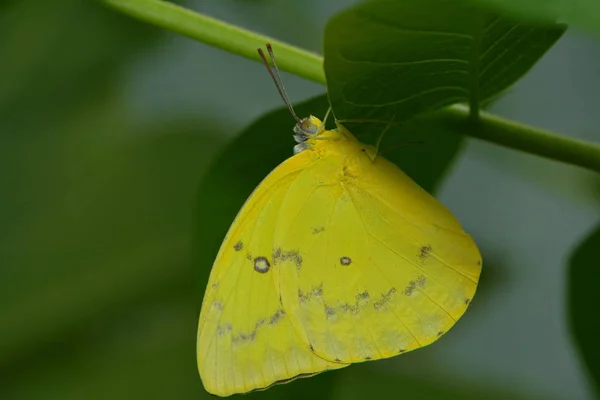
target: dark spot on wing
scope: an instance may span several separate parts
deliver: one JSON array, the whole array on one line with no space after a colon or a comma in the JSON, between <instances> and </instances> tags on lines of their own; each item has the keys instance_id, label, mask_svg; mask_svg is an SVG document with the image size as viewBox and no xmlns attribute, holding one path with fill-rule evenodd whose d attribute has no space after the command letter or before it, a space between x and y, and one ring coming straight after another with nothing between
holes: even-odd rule
<instances>
[{"instance_id":1,"label":"dark spot on wing","mask_svg":"<svg viewBox=\"0 0 600 400\"><path fill-rule=\"evenodd\" d=\"M255 340L257 333L258 329L266 322L264 318L262 318L257 321L253 330L249 333L244 333L242 332L232 337L232 343L237 344Z\"/></svg>"},{"instance_id":2,"label":"dark spot on wing","mask_svg":"<svg viewBox=\"0 0 600 400\"><path fill-rule=\"evenodd\" d=\"M344 266L346 266L350 265L352 261L350 257L344 256L340 258L340 264Z\"/></svg>"},{"instance_id":3,"label":"dark spot on wing","mask_svg":"<svg viewBox=\"0 0 600 400\"><path fill-rule=\"evenodd\" d=\"M323 284L321 283L320 285L316 286L314 286L312 290L314 295L319 297L322 296L323 292Z\"/></svg>"},{"instance_id":4,"label":"dark spot on wing","mask_svg":"<svg viewBox=\"0 0 600 400\"><path fill-rule=\"evenodd\" d=\"M401 349L397 352L400 354L404 353L405 352L407 351L405 349Z\"/></svg>"},{"instance_id":5,"label":"dark spot on wing","mask_svg":"<svg viewBox=\"0 0 600 400\"><path fill-rule=\"evenodd\" d=\"M335 362L341 363L340 362L342 361L338 358L335 358Z\"/></svg>"},{"instance_id":6,"label":"dark spot on wing","mask_svg":"<svg viewBox=\"0 0 600 400\"><path fill-rule=\"evenodd\" d=\"M347 304L343 304L340 308L342 312L349 312L353 314L357 314L359 311L359 305L357 304L353 305L346 303Z\"/></svg>"},{"instance_id":7,"label":"dark spot on wing","mask_svg":"<svg viewBox=\"0 0 600 400\"><path fill-rule=\"evenodd\" d=\"M321 284L317 286L313 286L309 292L305 293L300 289L298 289L298 297L300 302L303 303L308 301L316 297L319 298L322 296L323 292L323 285L321 282Z\"/></svg>"},{"instance_id":8,"label":"dark spot on wing","mask_svg":"<svg viewBox=\"0 0 600 400\"><path fill-rule=\"evenodd\" d=\"M364 301L368 301L370 300L370 296L368 292L366 291L359 293L355 296L357 302Z\"/></svg>"},{"instance_id":9,"label":"dark spot on wing","mask_svg":"<svg viewBox=\"0 0 600 400\"><path fill-rule=\"evenodd\" d=\"M273 252L273 261L275 265L276 265L282 262L289 261L293 262L296 266L297 270L300 270L301 266L302 266L303 260L302 256L298 250L294 250L286 251L280 248L276 248Z\"/></svg>"},{"instance_id":10,"label":"dark spot on wing","mask_svg":"<svg viewBox=\"0 0 600 400\"><path fill-rule=\"evenodd\" d=\"M426 245L421 247L419 257L421 261L425 261L430 255L430 253L432 249L430 245Z\"/></svg>"},{"instance_id":11,"label":"dark spot on wing","mask_svg":"<svg viewBox=\"0 0 600 400\"><path fill-rule=\"evenodd\" d=\"M481 260L478 260L477 263L478 266L481 266Z\"/></svg>"},{"instance_id":12,"label":"dark spot on wing","mask_svg":"<svg viewBox=\"0 0 600 400\"><path fill-rule=\"evenodd\" d=\"M367 361L372 359L372 357L368 356L367 356L363 358Z\"/></svg>"},{"instance_id":13,"label":"dark spot on wing","mask_svg":"<svg viewBox=\"0 0 600 400\"><path fill-rule=\"evenodd\" d=\"M216 332L218 336L222 336L230 332L231 332L232 328L231 324L227 324L225 325L221 325L217 326L217 330Z\"/></svg>"},{"instance_id":14,"label":"dark spot on wing","mask_svg":"<svg viewBox=\"0 0 600 400\"><path fill-rule=\"evenodd\" d=\"M407 296L412 296L412 295L417 287L422 287L425 285L426 281L426 277L422 275L418 277L416 281L410 281L406 288L405 287L404 294Z\"/></svg>"},{"instance_id":15,"label":"dark spot on wing","mask_svg":"<svg viewBox=\"0 0 600 400\"><path fill-rule=\"evenodd\" d=\"M312 344L311 345L310 343L309 348L312 352L314 352L314 348Z\"/></svg>"},{"instance_id":16,"label":"dark spot on wing","mask_svg":"<svg viewBox=\"0 0 600 400\"><path fill-rule=\"evenodd\" d=\"M335 315L335 311L333 307L328 307L330 306L325 305L325 314L326 318L329 318L334 316Z\"/></svg>"},{"instance_id":17,"label":"dark spot on wing","mask_svg":"<svg viewBox=\"0 0 600 400\"><path fill-rule=\"evenodd\" d=\"M279 309L281 310L277 310L270 318L269 323L271 325L275 324L281 320L286 314L284 310L283 309Z\"/></svg>"},{"instance_id":18,"label":"dark spot on wing","mask_svg":"<svg viewBox=\"0 0 600 400\"><path fill-rule=\"evenodd\" d=\"M274 264L277 264L281 255L281 248L277 248L273 250L272 257Z\"/></svg>"},{"instance_id":19,"label":"dark spot on wing","mask_svg":"<svg viewBox=\"0 0 600 400\"><path fill-rule=\"evenodd\" d=\"M246 253L246 256L247 260L252 260L253 258L251 254L250 253Z\"/></svg>"},{"instance_id":20,"label":"dark spot on wing","mask_svg":"<svg viewBox=\"0 0 600 400\"><path fill-rule=\"evenodd\" d=\"M438 337L442 336L444 333L444 331L439 331L437 334Z\"/></svg>"},{"instance_id":21,"label":"dark spot on wing","mask_svg":"<svg viewBox=\"0 0 600 400\"><path fill-rule=\"evenodd\" d=\"M241 251L243 248L243 243L240 241L238 241L233 247L235 251Z\"/></svg>"},{"instance_id":22,"label":"dark spot on wing","mask_svg":"<svg viewBox=\"0 0 600 400\"><path fill-rule=\"evenodd\" d=\"M269 271L270 267L270 264L266 257L260 256L261 257L256 257L254 260L254 268L257 272L261 273L265 273Z\"/></svg>"},{"instance_id":23,"label":"dark spot on wing","mask_svg":"<svg viewBox=\"0 0 600 400\"><path fill-rule=\"evenodd\" d=\"M397 292L395 288L391 288L387 293L383 294L382 295L381 299L373 303L374 308L378 310L382 308L386 303L390 301L391 297Z\"/></svg>"},{"instance_id":24,"label":"dark spot on wing","mask_svg":"<svg viewBox=\"0 0 600 400\"><path fill-rule=\"evenodd\" d=\"M317 234L322 232L325 231L325 228L321 226L319 227L314 227L312 228L312 232L313 234Z\"/></svg>"}]
</instances>

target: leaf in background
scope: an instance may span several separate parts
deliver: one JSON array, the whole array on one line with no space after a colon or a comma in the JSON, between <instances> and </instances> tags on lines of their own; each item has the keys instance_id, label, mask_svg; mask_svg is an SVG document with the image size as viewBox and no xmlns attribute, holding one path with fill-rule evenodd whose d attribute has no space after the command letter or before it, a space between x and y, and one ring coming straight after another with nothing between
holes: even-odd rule
<instances>
[{"instance_id":1,"label":"leaf in background","mask_svg":"<svg viewBox=\"0 0 600 400\"><path fill-rule=\"evenodd\" d=\"M600 281L600 226L577 247L571 257L568 278L568 305L571 329L581 356L588 370L597 395L600 395L600 320L597 316L598 308L600 304L600 291L597 286Z\"/></svg>"},{"instance_id":2,"label":"leaf in background","mask_svg":"<svg viewBox=\"0 0 600 400\"><path fill-rule=\"evenodd\" d=\"M596 0L529 0L525 1L519 0L473 0L484 5L488 5L507 13L512 13L525 18L544 18L548 20L559 20L588 30L600 35L600 3Z\"/></svg>"},{"instance_id":3,"label":"leaf in background","mask_svg":"<svg viewBox=\"0 0 600 400\"><path fill-rule=\"evenodd\" d=\"M341 13L330 20L326 28L324 45L325 65L329 97L337 119L369 118L404 121L419 114L459 102L467 102L471 97L479 102L491 99L514 83L530 69L539 59L563 34L565 27L558 25L540 25L511 19L476 8L463 0L436 0L406 1L378 0L360 4Z\"/></svg>"},{"instance_id":4,"label":"leaf in background","mask_svg":"<svg viewBox=\"0 0 600 400\"><path fill-rule=\"evenodd\" d=\"M151 129L135 124L127 113L119 75L130 58L158 38L158 30L141 24L92 2L63 0L42 4L38 1L12 2L0 17L0 54L5 62L0 64L0 72L11 77L0 82L0 180L4 186L0 207L0 256L0 313L3 317L0 326L0 376L14 383L36 371L40 378L49 372L38 370L38 355L54 350L57 361L68 355L67 346L85 327L92 326L95 332L105 332L99 318L137 306L140 299L179 285L193 274L191 262L191 241L195 192L200 174L221 141L217 138L220 127L207 121L167 121ZM190 312L190 320L198 317Z\"/></svg>"},{"instance_id":5,"label":"leaf in background","mask_svg":"<svg viewBox=\"0 0 600 400\"><path fill-rule=\"evenodd\" d=\"M194 309L195 294L189 278L186 284L166 293L162 292L151 301L144 301L135 308L122 313L112 314L109 318L97 320L85 329L79 337L66 337L59 353L36 354L34 365L27 365L28 373L23 375L12 369L6 383L1 381L6 375L0 376L0 390L5 399L33 400L42 399L78 400L133 399L166 399L174 396L178 399L208 399L213 398L203 390L196 368L194 354L197 320Z\"/></svg>"},{"instance_id":6,"label":"leaf in background","mask_svg":"<svg viewBox=\"0 0 600 400\"><path fill-rule=\"evenodd\" d=\"M344 370L345 374L339 379L332 400L391 399L430 400L478 400L482 399L493 400L511 399L516 400L523 400L527 399L505 389L501 390L474 386L463 382L438 382L434 380L411 377L387 371L382 368L375 368L368 364L357 364Z\"/></svg>"}]
</instances>

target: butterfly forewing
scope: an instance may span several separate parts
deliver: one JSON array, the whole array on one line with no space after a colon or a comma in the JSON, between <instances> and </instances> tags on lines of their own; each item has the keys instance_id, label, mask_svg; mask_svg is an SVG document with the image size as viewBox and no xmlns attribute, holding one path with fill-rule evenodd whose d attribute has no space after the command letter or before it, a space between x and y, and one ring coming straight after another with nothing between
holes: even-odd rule
<instances>
[{"instance_id":1,"label":"butterfly forewing","mask_svg":"<svg viewBox=\"0 0 600 400\"><path fill-rule=\"evenodd\" d=\"M259 389L306 374L311 374L346 365L328 362L316 356L291 322L292 316L284 309L280 300L279 288L274 279L273 238L275 224L285 195L304 167L303 162L311 162L298 157L284 163L269 175L247 201L229 231L213 267L203 303L199 324L197 353L199 370L205 387L209 392L223 396Z\"/></svg>"}]
</instances>

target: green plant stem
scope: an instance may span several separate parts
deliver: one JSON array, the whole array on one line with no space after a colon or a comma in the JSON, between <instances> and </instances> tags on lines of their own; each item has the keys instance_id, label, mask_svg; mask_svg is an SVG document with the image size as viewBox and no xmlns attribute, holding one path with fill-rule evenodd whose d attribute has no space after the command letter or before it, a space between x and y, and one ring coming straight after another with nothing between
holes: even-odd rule
<instances>
[{"instance_id":1,"label":"green plant stem","mask_svg":"<svg viewBox=\"0 0 600 400\"><path fill-rule=\"evenodd\" d=\"M318 55L267 37L160 0L99 0L113 8L136 18L181 34L221 49L260 62L256 49L270 42L276 51L278 63L280 69L318 83L326 84L322 57ZM456 105L441 111L438 116L453 129L466 135L492 142L503 146L600 172L600 146L595 144L563 136L512 121L484 112L479 112L479 118L469 118L469 107Z\"/></svg>"},{"instance_id":2,"label":"green plant stem","mask_svg":"<svg viewBox=\"0 0 600 400\"><path fill-rule=\"evenodd\" d=\"M316 82L325 83L322 56L290 45L269 37L255 33L184 8L172 3L159 0L99 0L117 10L133 17L191 38L226 51L235 54L257 61L262 61L257 52L257 48L264 48L266 43L270 43L276 52L278 65L280 69Z\"/></svg>"},{"instance_id":3,"label":"green plant stem","mask_svg":"<svg viewBox=\"0 0 600 400\"><path fill-rule=\"evenodd\" d=\"M438 118L441 118L442 122L456 132L498 144L510 148L558 161L600 172L600 145L593 143L560 135L510 120L485 112L480 112L479 121L474 122L469 119L469 107L457 104L440 111Z\"/></svg>"}]
</instances>

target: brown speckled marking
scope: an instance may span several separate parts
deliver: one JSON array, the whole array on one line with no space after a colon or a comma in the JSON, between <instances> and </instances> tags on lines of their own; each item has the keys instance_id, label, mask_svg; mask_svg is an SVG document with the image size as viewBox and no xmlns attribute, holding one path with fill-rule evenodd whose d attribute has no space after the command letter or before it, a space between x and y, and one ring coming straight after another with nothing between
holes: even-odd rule
<instances>
[{"instance_id":1,"label":"brown speckled marking","mask_svg":"<svg viewBox=\"0 0 600 400\"><path fill-rule=\"evenodd\" d=\"M355 296L355 299L358 301L356 302L364 301L368 301L370 300L370 296L368 292L366 291L359 293Z\"/></svg>"},{"instance_id":2,"label":"brown speckled marking","mask_svg":"<svg viewBox=\"0 0 600 400\"><path fill-rule=\"evenodd\" d=\"M416 281L410 281L403 293L407 296L412 296L417 287L422 287L425 285L426 281L426 277L422 275L418 277Z\"/></svg>"},{"instance_id":3,"label":"brown speckled marking","mask_svg":"<svg viewBox=\"0 0 600 400\"><path fill-rule=\"evenodd\" d=\"M335 314L335 312L334 308L330 307L326 305L325 306L325 315L327 319L333 317Z\"/></svg>"},{"instance_id":4,"label":"brown speckled marking","mask_svg":"<svg viewBox=\"0 0 600 400\"><path fill-rule=\"evenodd\" d=\"M270 318L269 323L271 325L273 325L280 321L286 314L284 310L283 309L279 309L281 310L277 310Z\"/></svg>"},{"instance_id":5,"label":"brown speckled marking","mask_svg":"<svg viewBox=\"0 0 600 400\"><path fill-rule=\"evenodd\" d=\"M237 241L233 247L235 251L241 251L243 248L243 243L240 241L238 241L238 243Z\"/></svg>"},{"instance_id":6,"label":"brown speckled marking","mask_svg":"<svg viewBox=\"0 0 600 400\"><path fill-rule=\"evenodd\" d=\"M273 261L275 265L279 264L286 261L291 261L295 264L298 272L302 266L303 260L302 256L298 250L293 250L287 251L282 249L278 247L274 249L272 254L273 256Z\"/></svg>"},{"instance_id":7,"label":"brown speckled marking","mask_svg":"<svg viewBox=\"0 0 600 400\"><path fill-rule=\"evenodd\" d=\"M223 326L219 325L216 332L218 336L222 336L232 331L232 327L231 324L227 324Z\"/></svg>"},{"instance_id":8,"label":"brown speckled marking","mask_svg":"<svg viewBox=\"0 0 600 400\"><path fill-rule=\"evenodd\" d=\"M298 297L300 302L303 303L311 300L315 298L319 298L322 296L323 292L323 285L321 282L321 284L317 286L313 286L309 292L305 293L300 289L298 289Z\"/></svg>"},{"instance_id":9,"label":"brown speckled marking","mask_svg":"<svg viewBox=\"0 0 600 400\"><path fill-rule=\"evenodd\" d=\"M430 253L432 249L430 245L426 245L421 247L419 257L421 261L425 261L430 255Z\"/></svg>"},{"instance_id":10,"label":"brown speckled marking","mask_svg":"<svg viewBox=\"0 0 600 400\"><path fill-rule=\"evenodd\" d=\"M374 308L377 310L381 309L386 303L390 301L391 297L397 292L396 288L391 288L387 293L383 294L382 295L381 299L373 303Z\"/></svg>"}]
</instances>

